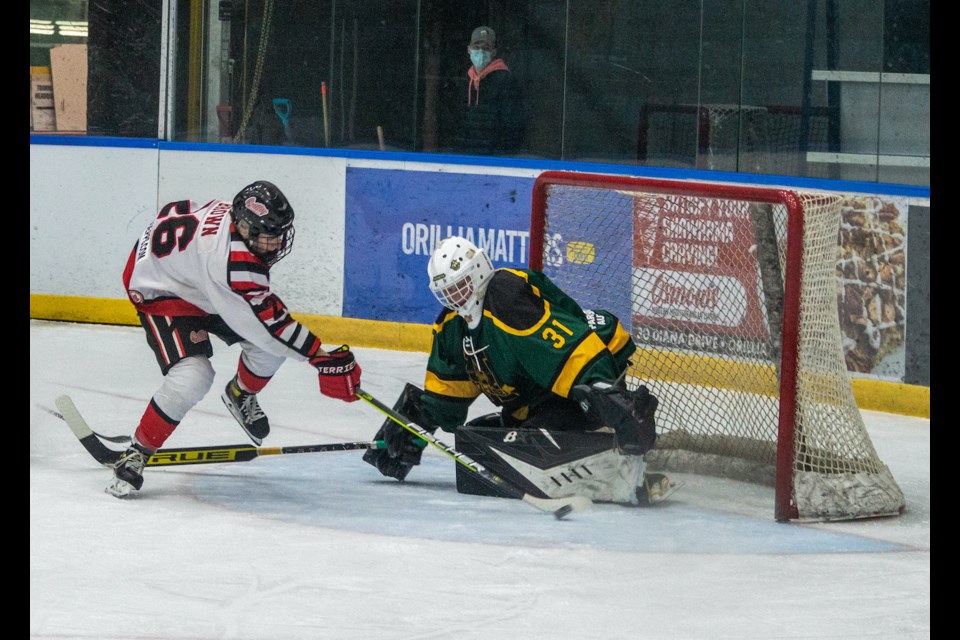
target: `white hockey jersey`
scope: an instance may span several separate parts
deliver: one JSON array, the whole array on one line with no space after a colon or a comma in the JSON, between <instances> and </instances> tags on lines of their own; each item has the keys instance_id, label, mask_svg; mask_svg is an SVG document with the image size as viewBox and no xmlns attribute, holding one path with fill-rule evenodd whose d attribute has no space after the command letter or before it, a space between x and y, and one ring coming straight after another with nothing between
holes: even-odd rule
<instances>
[{"instance_id":1,"label":"white hockey jersey","mask_svg":"<svg viewBox=\"0 0 960 640\"><path fill-rule=\"evenodd\" d=\"M292 317L283 302L270 291L269 267L249 250L231 220L231 202L216 200L203 204L185 200L166 204L135 244L123 274L123 282L129 298L140 313L163 316L190 316L219 315L230 328L246 340L274 355L305 361L317 353L321 345L320 339Z\"/></svg>"}]
</instances>

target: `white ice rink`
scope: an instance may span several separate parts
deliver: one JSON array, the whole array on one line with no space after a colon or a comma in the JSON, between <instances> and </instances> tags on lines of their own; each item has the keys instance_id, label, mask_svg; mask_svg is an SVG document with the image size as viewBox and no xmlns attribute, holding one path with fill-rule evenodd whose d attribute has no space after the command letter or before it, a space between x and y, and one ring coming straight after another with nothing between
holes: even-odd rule
<instances>
[{"instance_id":1,"label":"white ice rink","mask_svg":"<svg viewBox=\"0 0 960 640\"><path fill-rule=\"evenodd\" d=\"M55 396L69 394L95 431L129 435L162 377L140 328L30 321L30 637L35 639L452 640L910 639L931 637L930 420L864 411L873 443L906 494L907 510L901 517L831 524L779 524L773 520L773 489L694 476L666 503L647 509L602 505L559 521L519 501L458 494L452 460L431 447L404 484L384 478L355 451L271 456L240 463L147 469L142 492L124 502L102 492L111 472L95 463L61 421L35 405L52 407ZM384 416L365 402L343 403L320 396L312 368L289 361L259 397L273 427L264 447L371 440ZM217 376L210 394L181 423L164 447L249 443L218 397L234 370L240 349L214 341ZM405 382L422 383L426 354L356 348L365 389L391 407ZM453 435L440 431L437 437L452 446ZM478 402L471 415L492 410Z\"/></svg>"}]
</instances>

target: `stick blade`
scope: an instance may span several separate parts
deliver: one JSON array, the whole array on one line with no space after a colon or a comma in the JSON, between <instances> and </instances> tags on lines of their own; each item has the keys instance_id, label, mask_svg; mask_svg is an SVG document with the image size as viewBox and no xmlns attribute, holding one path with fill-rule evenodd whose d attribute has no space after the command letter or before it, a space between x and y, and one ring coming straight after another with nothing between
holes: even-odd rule
<instances>
[{"instance_id":1,"label":"stick blade","mask_svg":"<svg viewBox=\"0 0 960 640\"><path fill-rule=\"evenodd\" d=\"M584 496L573 496L561 498L539 498L526 493L522 499L529 504L543 511L552 513L557 519L561 519L570 513L577 512L587 511L593 506L593 502L588 498Z\"/></svg>"},{"instance_id":2,"label":"stick blade","mask_svg":"<svg viewBox=\"0 0 960 640\"><path fill-rule=\"evenodd\" d=\"M111 467L120 459L121 452L113 450L104 445L82 417L69 396L63 395L58 397L54 401L63 419L79 441L95 460L105 467Z\"/></svg>"},{"instance_id":3,"label":"stick blade","mask_svg":"<svg viewBox=\"0 0 960 640\"><path fill-rule=\"evenodd\" d=\"M559 520L563 518L574 510L571 505L565 505L554 511L554 517Z\"/></svg>"},{"instance_id":4,"label":"stick blade","mask_svg":"<svg viewBox=\"0 0 960 640\"><path fill-rule=\"evenodd\" d=\"M80 414L74 403L70 397L66 395L60 395L54 401L55 405L60 412L65 422L78 439L82 439L93 434L92 430Z\"/></svg>"}]
</instances>

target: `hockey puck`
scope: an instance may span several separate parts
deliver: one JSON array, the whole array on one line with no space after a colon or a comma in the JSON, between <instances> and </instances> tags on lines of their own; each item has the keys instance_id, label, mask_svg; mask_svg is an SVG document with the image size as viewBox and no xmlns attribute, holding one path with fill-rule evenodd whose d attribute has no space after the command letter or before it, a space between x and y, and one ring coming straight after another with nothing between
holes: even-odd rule
<instances>
[{"instance_id":1,"label":"hockey puck","mask_svg":"<svg viewBox=\"0 0 960 640\"><path fill-rule=\"evenodd\" d=\"M568 504L560 508L553 512L556 519L560 520L573 510L573 506Z\"/></svg>"}]
</instances>

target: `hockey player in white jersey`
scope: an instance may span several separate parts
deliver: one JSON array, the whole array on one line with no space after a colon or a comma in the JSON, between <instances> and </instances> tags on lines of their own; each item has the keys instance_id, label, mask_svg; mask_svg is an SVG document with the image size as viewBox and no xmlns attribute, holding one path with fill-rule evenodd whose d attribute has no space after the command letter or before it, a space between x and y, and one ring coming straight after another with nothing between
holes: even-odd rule
<instances>
[{"instance_id":1,"label":"hockey player in white jersey","mask_svg":"<svg viewBox=\"0 0 960 640\"><path fill-rule=\"evenodd\" d=\"M269 422L256 397L288 358L307 362L317 369L321 394L348 402L357 400L354 391L360 383L361 368L346 344L327 352L321 346L321 339L292 317L283 302L270 289L269 268L289 253L294 241L294 211L284 194L272 183L262 180L247 185L231 201L211 200L204 204L187 200L167 203L135 243L123 273L124 288L137 313L165 380L151 398L132 437L131 445L114 467L114 475L105 492L121 498L142 487L145 462L166 441L191 408L204 397L212 385L215 373L209 359L213 355L210 333L230 345L238 343L242 346L236 373L223 391L222 401L253 442L259 446L269 432Z\"/></svg>"}]
</instances>

